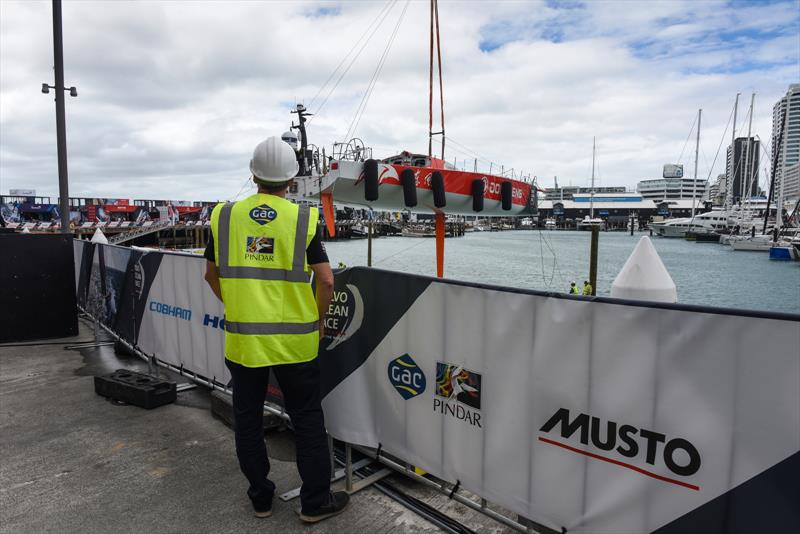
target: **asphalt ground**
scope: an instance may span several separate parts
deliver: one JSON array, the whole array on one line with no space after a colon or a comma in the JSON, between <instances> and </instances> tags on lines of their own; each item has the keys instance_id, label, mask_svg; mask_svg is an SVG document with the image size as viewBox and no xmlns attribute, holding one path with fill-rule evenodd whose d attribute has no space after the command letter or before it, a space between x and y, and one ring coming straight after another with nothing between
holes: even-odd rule
<instances>
[{"instance_id":1,"label":"asphalt ground","mask_svg":"<svg viewBox=\"0 0 800 534\"><path fill-rule=\"evenodd\" d=\"M82 321L79 337L27 346L0 346L0 533L56 532L114 533L253 532L423 533L439 531L434 525L370 487L352 496L349 508L342 514L311 527L300 522L296 513L300 501L285 502L275 499L272 518L255 519L246 494L247 484L236 462L232 431L210 411L210 393L202 387L179 393L176 403L149 410L110 401L94 393L93 377L124 368L147 372L147 366L140 358L117 355L111 346L66 351L64 346L93 339L92 329ZM396 474L388 480L478 532L509 532L506 528L463 506ZM272 470L270 476L281 493L301 485L294 461L294 439L290 430L266 432ZM188 380L160 368L157 372L182 384Z\"/></svg>"}]
</instances>

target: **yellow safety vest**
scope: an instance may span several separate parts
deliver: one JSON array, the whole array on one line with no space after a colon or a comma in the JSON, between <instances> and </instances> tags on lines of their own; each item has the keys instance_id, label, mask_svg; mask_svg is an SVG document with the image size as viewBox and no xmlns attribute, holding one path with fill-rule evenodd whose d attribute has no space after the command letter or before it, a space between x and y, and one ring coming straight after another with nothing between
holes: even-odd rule
<instances>
[{"instance_id":1,"label":"yellow safety vest","mask_svg":"<svg viewBox=\"0 0 800 534\"><path fill-rule=\"evenodd\" d=\"M590 296L592 292L592 286L589 284L583 286L583 295L586 296Z\"/></svg>"},{"instance_id":2,"label":"yellow safety vest","mask_svg":"<svg viewBox=\"0 0 800 534\"><path fill-rule=\"evenodd\" d=\"M319 337L319 315L311 285L306 250L315 233L319 216L318 210L296 204L274 195L256 194L240 201L216 205L212 212L211 223L222 297L225 307L225 357L249 368L310 361L317 357Z\"/></svg>"}]
</instances>

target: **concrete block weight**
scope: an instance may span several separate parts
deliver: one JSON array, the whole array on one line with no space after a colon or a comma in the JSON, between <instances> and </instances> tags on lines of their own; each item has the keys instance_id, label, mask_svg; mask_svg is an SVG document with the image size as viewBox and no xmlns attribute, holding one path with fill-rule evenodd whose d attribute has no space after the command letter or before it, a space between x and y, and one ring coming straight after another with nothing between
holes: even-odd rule
<instances>
[{"instance_id":1,"label":"concrete block weight","mask_svg":"<svg viewBox=\"0 0 800 534\"><path fill-rule=\"evenodd\" d=\"M229 395L216 390L211 392L211 411L213 415L220 419L228 426L233 428L233 412L232 397ZM263 418L263 427L265 431L268 430L282 428L287 426L287 422L283 419L273 414L265 412Z\"/></svg>"},{"instance_id":2,"label":"concrete block weight","mask_svg":"<svg viewBox=\"0 0 800 534\"><path fill-rule=\"evenodd\" d=\"M177 383L161 379L145 374L139 373L125 369L120 369L108 375L94 377L95 392L99 395L147 409L151 409L174 402L177 397Z\"/></svg>"}]
</instances>

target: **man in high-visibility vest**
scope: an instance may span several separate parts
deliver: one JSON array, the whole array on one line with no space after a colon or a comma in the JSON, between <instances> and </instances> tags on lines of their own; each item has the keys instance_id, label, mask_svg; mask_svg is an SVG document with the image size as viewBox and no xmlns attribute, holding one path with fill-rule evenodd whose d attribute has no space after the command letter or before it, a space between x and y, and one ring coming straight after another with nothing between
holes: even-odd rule
<instances>
[{"instance_id":1,"label":"man in high-visibility vest","mask_svg":"<svg viewBox=\"0 0 800 534\"><path fill-rule=\"evenodd\" d=\"M225 362L232 376L236 451L240 467L249 483L248 495L258 518L271 516L275 484L268 479L270 467L263 435L263 407L270 370L275 375L284 396L284 403L295 430L297 466L302 480L300 520L313 523L341 513L349 502L347 492L330 492L330 459L320 395L320 381L317 357L320 330L324 329L323 320L333 292L333 273L317 230L318 210L292 203L285 198L288 188L299 169L293 149L278 137L270 137L255 148L249 167L259 192L240 201L217 205L211 215L211 236L205 254L207 260L206 279L213 291L225 304ZM309 270L314 272L316 294L311 290Z\"/></svg>"},{"instance_id":2,"label":"man in high-visibility vest","mask_svg":"<svg viewBox=\"0 0 800 534\"><path fill-rule=\"evenodd\" d=\"M580 293L575 281L571 281L569 290L569 294L574 295L579 295Z\"/></svg>"},{"instance_id":3,"label":"man in high-visibility vest","mask_svg":"<svg viewBox=\"0 0 800 534\"><path fill-rule=\"evenodd\" d=\"M589 281L584 281L583 288L583 293L581 293L585 296L591 296L593 288Z\"/></svg>"}]
</instances>

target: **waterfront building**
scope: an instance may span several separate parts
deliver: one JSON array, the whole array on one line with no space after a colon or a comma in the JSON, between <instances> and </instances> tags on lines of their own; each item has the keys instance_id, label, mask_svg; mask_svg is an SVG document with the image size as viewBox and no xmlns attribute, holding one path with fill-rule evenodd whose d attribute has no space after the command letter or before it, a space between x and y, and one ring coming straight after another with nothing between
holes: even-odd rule
<instances>
[{"instance_id":1,"label":"waterfront building","mask_svg":"<svg viewBox=\"0 0 800 534\"><path fill-rule=\"evenodd\" d=\"M637 185L637 192L644 198L656 201L661 200L702 199L707 196L707 184L705 180L682 177L669 177L671 178L648 179L640 181Z\"/></svg>"},{"instance_id":2,"label":"waterfront building","mask_svg":"<svg viewBox=\"0 0 800 534\"><path fill-rule=\"evenodd\" d=\"M727 147L726 168L726 183L728 187L726 197L729 203L737 203L743 198L758 195L759 163L759 143L752 137L746 138L735 138L734 144Z\"/></svg>"},{"instance_id":3,"label":"waterfront building","mask_svg":"<svg viewBox=\"0 0 800 534\"><path fill-rule=\"evenodd\" d=\"M651 199L643 198L641 194L630 192L618 192L616 193L597 193L593 196L586 193L574 194L572 199L540 200L539 205L539 220L544 221L551 218L559 228L573 228L593 211L594 217L603 219L606 228L626 228L631 217L637 222L637 227L644 227L652 220L657 218L690 216L693 202L697 213L709 209L711 205L699 199L689 199L669 200L657 202Z\"/></svg>"},{"instance_id":4,"label":"waterfront building","mask_svg":"<svg viewBox=\"0 0 800 534\"><path fill-rule=\"evenodd\" d=\"M791 84L785 96L780 99L773 107L772 140L772 155L773 161L777 154L778 161L775 179L776 190L773 195L776 199L782 178L786 170L784 190L784 198L789 199L800 198L800 158L800 84ZM779 145L780 130L784 115L786 115L786 120L784 128L784 143Z\"/></svg>"},{"instance_id":5,"label":"waterfront building","mask_svg":"<svg viewBox=\"0 0 800 534\"><path fill-rule=\"evenodd\" d=\"M573 200L575 194L584 194L589 195L592 191L592 187L578 186L567 186L559 187L558 186L547 190L545 194L545 200ZM627 188L621 186L602 187L596 186L594 190L596 194L608 194L625 193Z\"/></svg>"}]
</instances>

